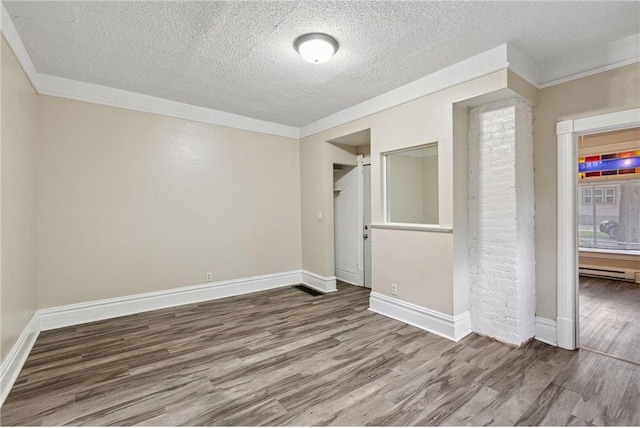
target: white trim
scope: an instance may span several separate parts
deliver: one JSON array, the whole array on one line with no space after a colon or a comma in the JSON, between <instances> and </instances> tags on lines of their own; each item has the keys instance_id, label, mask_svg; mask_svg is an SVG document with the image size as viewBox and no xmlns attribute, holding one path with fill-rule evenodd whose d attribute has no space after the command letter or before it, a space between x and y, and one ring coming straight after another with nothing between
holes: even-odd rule
<instances>
[{"instance_id":1,"label":"white trim","mask_svg":"<svg viewBox=\"0 0 640 428\"><path fill-rule=\"evenodd\" d=\"M640 126L640 109L630 109L623 111L589 117L573 120L573 133L589 134L612 131Z\"/></svg>"},{"instance_id":2,"label":"white trim","mask_svg":"<svg viewBox=\"0 0 640 428\"><path fill-rule=\"evenodd\" d=\"M551 80L537 85L538 89L542 89L575 80L597 74L612 70L632 64L640 62L640 57L636 57L625 60L609 64L589 70L577 73L560 78Z\"/></svg>"},{"instance_id":3,"label":"white trim","mask_svg":"<svg viewBox=\"0 0 640 428\"><path fill-rule=\"evenodd\" d=\"M404 223L374 223L376 224L371 224L371 228L380 229L406 230L413 231L431 232L446 233L453 233L453 228L436 225L428 225Z\"/></svg>"},{"instance_id":4,"label":"white trim","mask_svg":"<svg viewBox=\"0 0 640 428\"><path fill-rule=\"evenodd\" d=\"M547 344L554 346L557 346L557 341L556 322L553 320L535 316L535 339Z\"/></svg>"},{"instance_id":5,"label":"white trim","mask_svg":"<svg viewBox=\"0 0 640 428\"><path fill-rule=\"evenodd\" d=\"M640 33L636 33L629 36L598 46L594 46L586 50L581 50L568 55L560 56L553 61L545 64L541 71L540 87L547 87L599 73L639 62L640 58Z\"/></svg>"},{"instance_id":6,"label":"white trim","mask_svg":"<svg viewBox=\"0 0 640 428\"><path fill-rule=\"evenodd\" d=\"M407 102L504 69L510 69L537 88L542 88L617 68L640 61L639 57L620 61L541 84L537 81L541 71L536 64L512 46L506 43L452 65L385 93L306 125L300 128L165 99L94 84L38 73L3 3L1 10L0 29L35 89L40 95L47 95L144 112L267 134L299 139L373 114ZM628 45L620 40L621 47Z\"/></svg>"},{"instance_id":7,"label":"white trim","mask_svg":"<svg viewBox=\"0 0 640 428\"><path fill-rule=\"evenodd\" d=\"M364 235L365 232L364 227L364 176L363 172L364 164L364 155L360 154L357 157L357 169L358 167L357 184L358 188L357 213L358 241L357 258L358 256L358 264L357 268L359 277L358 284L364 286L364 278L365 274L364 270L365 266L364 253L364 242L365 244Z\"/></svg>"},{"instance_id":8,"label":"white trim","mask_svg":"<svg viewBox=\"0 0 640 428\"><path fill-rule=\"evenodd\" d=\"M577 229L576 225L577 201L577 179L577 154L576 149L577 145L573 133L558 134L557 153L558 176L557 180L557 215L558 221L557 234L557 305L557 343L560 347L571 350L577 347L575 335L576 327L574 322L576 309L577 269ZM558 128L570 129L565 123ZM566 321L561 324L561 319ZM567 284L565 287L560 284Z\"/></svg>"},{"instance_id":9,"label":"white trim","mask_svg":"<svg viewBox=\"0 0 640 428\"><path fill-rule=\"evenodd\" d=\"M299 271L285 272L203 284L135 295L106 299L38 310L41 331L43 331L144 312L240 295L293 285L301 284L301 276Z\"/></svg>"},{"instance_id":10,"label":"white trim","mask_svg":"<svg viewBox=\"0 0 640 428\"><path fill-rule=\"evenodd\" d=\"M335 276L327 277L305 270L302 270L301 279L301 283L322 293L328 293L337 291L337 279Z\"/></svg>"},{"instance_id":11,"label":"white trim","mask_svg":"<svg viewBox=\"0 0 640 428\"><path fill-rule=\"evenodd\" d=\"M375 292L371 292L370 297L370 305L369 310L414 326L450 340L458 341L471 333L471 322L470 315L468 311L456 316L448 315Z\"/></svg>"},{"instance_id":12,"label":"white trim","mask_svg":"<svg viewBox=\"0 0 640 428\"><path fill-rule=\"evenodd\" d=\"M539 66L513 46L507 43L507 48L508 68L533 86L539 89L540 73Z\"/></svg>"},{"instance_id":13,"label":"white trim","mask_svg":"<svg viewBox=\"0 0 640 428\"><path fill-rule=\"evenodd\" d=\"M602 256L604 258L613 258L617 259L621 256L626 256L626 260L637 260L637 256L640 256L640 250L625 250L611 249L601 248L579 247L579 252L589 253L591 254L585 254L585 256L592 257Z\"/></svg>"},{"instance_id":14,"label":"white trim","mask_svg":"<svg viewBox=\"0 0 640 428\"><path fill-rule=\"evenodd\" d=\"M0 407L5 400L20 372L40 332L60 328L155 310L263 291L302 283L301 270L292 271L203 284L160 291L49 308L37 310L0 366Z\"/></svg>"},{"instance_id":15,"label":"white trim","mask_svg":"<svg viewBox=\"0 0 640 428\"><path fill-rule=\"evenodd\" d=\"M10 15L2 3L1 18L1 31L33 86L38 94L59 97L74 100L144 112L233 128L298 139L300 138L300 129L296 127L260 120L244 116L147 95L60 77L38 73L22 40L11 19Z\"/></svg>"},{"instance_id":16,"label":"white trim","mask_svg":"<svg viewBox=\"0 0 640 428\"><path fill-rule=\"evenodd\" d=\"M39 75L22 41L20 36L11 19L10 16L3 3L1 4L0 19L0 25L1 31L12 50L30 81L36 92L38 89L38 79Z\"/></svg>"},{"instance_id":17,"label":"white trim","mask_svg":"<svg viewBox=\"0 0 640 428\"><path fill-rule=\"evenodd\" d=\"M507 44L504 44L474 56L392 90L306 125L301 128L300 136L303 138L323 131L373 114L410 101L442 90L504 69L508 68L507 53Z\"/></svg>"},{"instance_id":18,"label":"white trim","mask_svg":"<svg viewBox=\"0 0 640 428\"><path fill-rule=\"evenodd\" d=\"M352 271L344 269L337 268L335 269L336 275L336 280L340 280L353 285L360 286L364 285L361 279L360 271Z\"/></svg>"},{"instance_id":19,"label":"white trim","mask_svg":"<svg viewBox=\"0 0 640 428\"><path fill-rule=\"evenodd\" d=\"M44 74L39 74L38 94L46 95L144 112L217 125L274 135L298 139L300 135L299 128L260 120L221 111L123 90Z\"/></svg>"},{"instance_id":20,"label":"white trim","mask_svg":"<svg viewBox=\"0 0 640 428\"><path fill-rule=\"evenodd\" d=\"M577 326L574 320L574 318L558 317L556 323L556 334L557 346L565 349L574 350L580 346L577 342Z\"/></svg>"},{"instance_id":21,"label":"white trim","mask_svg":"<svg viewBox=\"0 0 640 428\"><path fill-rule=\"evenodd\" d=\"M579 347L579 321L577 300L578 292L578 260L579 252L577 242L577 138L579 134L595 133L640 126L640 109L631 109L623 111L584 118L559 122L556 127L557 137L557 276L556 284L557 288L557 311L556 324L557 346L567 349L575 349Z\"/></svg>"},{"instance_id":22,"label":"white trim","mask_svg":"<svg viewBox=\"0 0 640 428\"><path fill-rule=\"evenodd\" d=\"M0 406L4 403L26 360L40 332L38 318L38 312L34 313L29 321L7 355L2 362L0 366Z\"/></svg>"},{"instance_id":23,"label":"white trim","mask_svg":"<svg viewBox=\"0 0 640 428\"><path fill-rule=\"evenodd\" d=\"M616 62L543 83L539 83L540 69L536 64L514 47L506 43L435 72L402 86L299 128L155 97L84 82L38 73L4 4L1 9L0 29L35 89L40 95L48 95L173 117L268 134L294 138L303 138L442 90L504 69L510 69L537 88L547 87L617 68L640 61L640 56L620 61L615 60L635 45L625 42L639 36L635 35L614 42L616 54L612 56L608 50L608 62L613 58Z\"/></svg>"}]
</instances>

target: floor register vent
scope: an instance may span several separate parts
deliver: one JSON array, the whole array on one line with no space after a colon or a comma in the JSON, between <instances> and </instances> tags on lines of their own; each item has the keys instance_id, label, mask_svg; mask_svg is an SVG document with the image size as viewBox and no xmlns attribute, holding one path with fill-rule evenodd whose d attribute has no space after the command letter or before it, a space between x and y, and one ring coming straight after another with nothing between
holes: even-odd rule
<instances>
[{"instance_id":1,"label":"floor register vent","mask_svg":"<svg viewBox=\"0 0 640 428\"><path fill-rule=\"evenodd\" d=\"M307 287L303 285L297 285L292 287L293 288L306 293L314 297L323 295L323 293L317 291Z\"/></svg>"}]
</instances>

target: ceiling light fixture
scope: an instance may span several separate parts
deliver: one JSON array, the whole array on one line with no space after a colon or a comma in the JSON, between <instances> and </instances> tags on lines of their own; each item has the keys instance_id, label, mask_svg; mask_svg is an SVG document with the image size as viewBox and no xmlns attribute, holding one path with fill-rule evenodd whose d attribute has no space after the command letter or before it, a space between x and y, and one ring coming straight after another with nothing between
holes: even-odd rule
<instances>
[{"instance_id":1,"label":"ceiling light fixture","mask_svg":"<svg viewBox=\"0 0 640 428\"><path fill-rule=\"evenodd\" d=\"M336 39L324 33L309 33L298 37L294 42L294 48L302 57L302 58L311 63L320 64L327 61L337 52L339 45Z\"/></svg>"}]
</instances>

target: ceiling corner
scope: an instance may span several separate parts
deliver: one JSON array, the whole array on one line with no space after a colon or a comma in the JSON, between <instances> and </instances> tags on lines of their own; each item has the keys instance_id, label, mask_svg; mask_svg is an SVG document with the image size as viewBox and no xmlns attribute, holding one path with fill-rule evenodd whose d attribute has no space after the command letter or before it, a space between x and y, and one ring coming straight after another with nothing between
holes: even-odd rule
<instances>
[{"instance_id":1,"label":"ceiling corner","mask_svg":"<svg viewBox=\"0 0 640 428\"><path fill-rule=\"evenodd\" d=\"M38 83L39 75L27 50L8 12L5 7L4 2L1 2L0 21L0 31L3 36L15 55L37 93L38 91Z\"/></svg>"}]
</instances>

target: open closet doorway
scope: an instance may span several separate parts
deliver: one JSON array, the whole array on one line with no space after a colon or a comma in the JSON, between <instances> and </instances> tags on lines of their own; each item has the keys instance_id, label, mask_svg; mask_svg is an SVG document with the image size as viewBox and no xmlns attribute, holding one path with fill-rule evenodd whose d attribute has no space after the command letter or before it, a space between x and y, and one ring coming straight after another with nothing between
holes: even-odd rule
<instances>
[{"instance_id":1,"label":"open closet doorway","mask_svg":"<svg viewBox=\"0 0 640 428\"><path fill-rule=\"evenodd\" d=\"M370 157L366 157L362 156L362 189L363 210L362 217L363 221L362 226L363 236L362 249L363 247L364 279L364 286L368 288L372 288L371 249L371 244L372 240L371 235L371 170ZM359 158L359 165L361 163Z\"/></svg>"},{"instance_id":2,"label":"open closet doorway","mask_svg":"<svg viewBox=\"0 0 640 428\"><path fill-rule=\"evenodd\" d=\"M580 347L640 365L640 315L638 311L640 305L640 127L578 136L578 153L577 220L579 280L578 289L578 343Z\"/></svg>"},{"instance_id":3,"label":"open closet doorway","mask_svg":"<svg viewBox=\"0 0 640 428\"><path fill-rule=\"evenodd\" d=\"M370 130L368 129L329 141L330 143L342 146L348 146L349 151L357 155L357 165L333 164L334 228L334 239L335 275L338 280L354 285L371 288L372 281L371 250L371 211Z\"/></svg>"}]
</instances>

